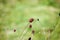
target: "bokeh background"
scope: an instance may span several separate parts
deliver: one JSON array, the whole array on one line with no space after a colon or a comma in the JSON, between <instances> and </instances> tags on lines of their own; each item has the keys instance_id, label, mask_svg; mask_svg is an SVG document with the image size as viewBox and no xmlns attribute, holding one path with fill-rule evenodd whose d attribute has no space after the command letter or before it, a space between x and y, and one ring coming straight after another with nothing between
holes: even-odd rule
<instances>
[{"instance_id":1,"label":"bokeh background","mask_svg":"<svg viewBox=\"0 0 60 40\"><path fill-rule=\"evenodd\" d=\"M60 0L0 0L0 40L28 40L30 36L32 39L33 40L60 40L60 15L59 17L60 9ZM34 22L33 23L29 23L29 19L31 18L34 18ZM33 29L35 32L33 36L31 32L32 32ZM29 25L32 24L32 28L29 28ZM36 20L39 19L39 21Z\"/></svg>"}]
</instances>

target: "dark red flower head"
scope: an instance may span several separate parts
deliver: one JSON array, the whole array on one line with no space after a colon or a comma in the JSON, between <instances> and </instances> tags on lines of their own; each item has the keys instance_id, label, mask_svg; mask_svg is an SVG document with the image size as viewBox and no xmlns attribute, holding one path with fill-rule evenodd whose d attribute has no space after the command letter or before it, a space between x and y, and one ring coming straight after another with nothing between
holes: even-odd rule
<instances>
[{"instance_id":1,"label":"dark red flower head","mask_svg":"<svg viewBox=\"0 0 60 40\"><path fill-rule=\"evenodd\" d=\"M34 32L36 31L32 30L32 34L36 33Z\"/></svg>"},{"instance_id":2,"label":"dark red flower head","mask_svg":"<svg viewBox=\"0 0 60 40\"><path fill-rule=\"evenodd\" d=\"M29 22L31 23L35 20L32 18L28 20L30 21Z\"/></svg>"},{"instance_id":3,"label":"dark red flower head","mask_svg":"<svg viewBox=\"0 0 60 40\"><path fill-rule=\"evenodd\" d=\"M32 28L32 25L30 23L29 28Z\"/></svg>"}]
</instances>

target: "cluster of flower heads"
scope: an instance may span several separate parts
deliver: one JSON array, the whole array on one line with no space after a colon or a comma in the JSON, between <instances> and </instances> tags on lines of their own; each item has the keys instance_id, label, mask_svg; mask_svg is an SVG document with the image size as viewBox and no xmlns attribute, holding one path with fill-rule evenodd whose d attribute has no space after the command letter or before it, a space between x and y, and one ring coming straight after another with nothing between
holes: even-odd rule
<instances>
[{"instance_id":1,"label":"cluster of flower heads","mask_svg":"<svg viewBox=\"0 0 60 40\"><path fill-rule=\"evenodd\" d=\"M31 23L34 21L34 18L30 18L29 21L29 23ZM35 30L32 30L32 34L36 33L35 32ZM30 28L32 28L32 24L30 24L29 27ZM31 37L29 37L28 40L31 40ZM39 21L39 19L36 20Z\"/></svg>"},{"instance_id":2,"label":"cluster of flower heads","mask_svg":"<svg viewBox=\"0 0 60 40\"><path fill-rule=\"evenodd\" d=\"M30 18L29 20L29 24L28 28L32 29L30 28L32 28L32 24L30 23L33 23L34 19L35 18ZM34 36L35 31L36 30L32 30L31 32ZM47 31L51 32L54 30L50 29ZM31 36L30 38L29 36L28 40L32 40ZM16 32L16 29L14 29L14 32ZM39 19L36 20L39 21ZM60 12L59 15L60 17ZM25 31L25 30L24 29L24 31ZM23 33L22 34L23 36Z\"/></svg>"},{"instance_id":3,"label":"cluster of flower heads","mask_svg":"<svg viewBox=\"0 0 60 40\"><path fill-rule=\"evenodd\" d=\"M29 24L30 22L31 23L35 20L32 18L29 19ZM36 31L32 30L32 34L36 33L34 32ZM30 24L29 27L30 28L32 28L32 25ZM28 40L31 40L31 37L29 37Z\"/></svg>"}]
</instances>

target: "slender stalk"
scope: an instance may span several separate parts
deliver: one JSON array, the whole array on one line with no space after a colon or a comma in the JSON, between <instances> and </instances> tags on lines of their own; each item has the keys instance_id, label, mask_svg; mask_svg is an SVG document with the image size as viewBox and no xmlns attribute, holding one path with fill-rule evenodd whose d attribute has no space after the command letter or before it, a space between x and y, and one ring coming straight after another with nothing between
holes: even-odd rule
<instances>
[{"instance_id":1,"label":"slender stalk","mask_svg":"<svg viewBox=\"0 0 60 40\"><path fill-rule=\"evenodd\" d=\"M27 27L26 25L21 35L20 40L22 40L23 36L27 33L27 29L29 24L28 22Z\"/></svg>"}]
</instances>

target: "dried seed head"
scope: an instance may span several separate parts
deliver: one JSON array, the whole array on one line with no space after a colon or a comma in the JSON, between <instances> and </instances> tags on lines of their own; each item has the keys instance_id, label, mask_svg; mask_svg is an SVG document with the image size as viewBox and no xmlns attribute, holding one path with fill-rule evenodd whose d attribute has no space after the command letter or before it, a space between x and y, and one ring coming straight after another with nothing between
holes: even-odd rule
<instances>
[{"instance_id":1,"label":"dried seed head","mask_svg":"<svg viewBox=\"0 0 60 40\"><path fill-rule=\"evenodd\" d=\"M50 29L47 31L51 33L53 30L54 29Z\"/></svg>"},{"instance_id":2,"label":"dried seed head","mask_svg":"<svg viewBox=\"0 0 60 40\"><path fill-rule=\"evenodd\" d=\"M31 40L31 38L30 36L28 40Z\"/></svg>"},{"instance_id":3,"label":"dried seed head","mask_svg":"<svg viewBox=\"0 0 60 40\"><path fill-rule=\"evenodd\" d=\"M50 32L54 31L52 30L54 29L50 29Z\"/></svg>"},{"instance_id":4,"label":"dried seed head","mask_svg":"<svg viewBox=\"0 0 60 40\"><path fill-rule=\"evenodd\" d=\"M14 32L16 32L16 29L14 29Z\"/></svg>"}]
</instances>

